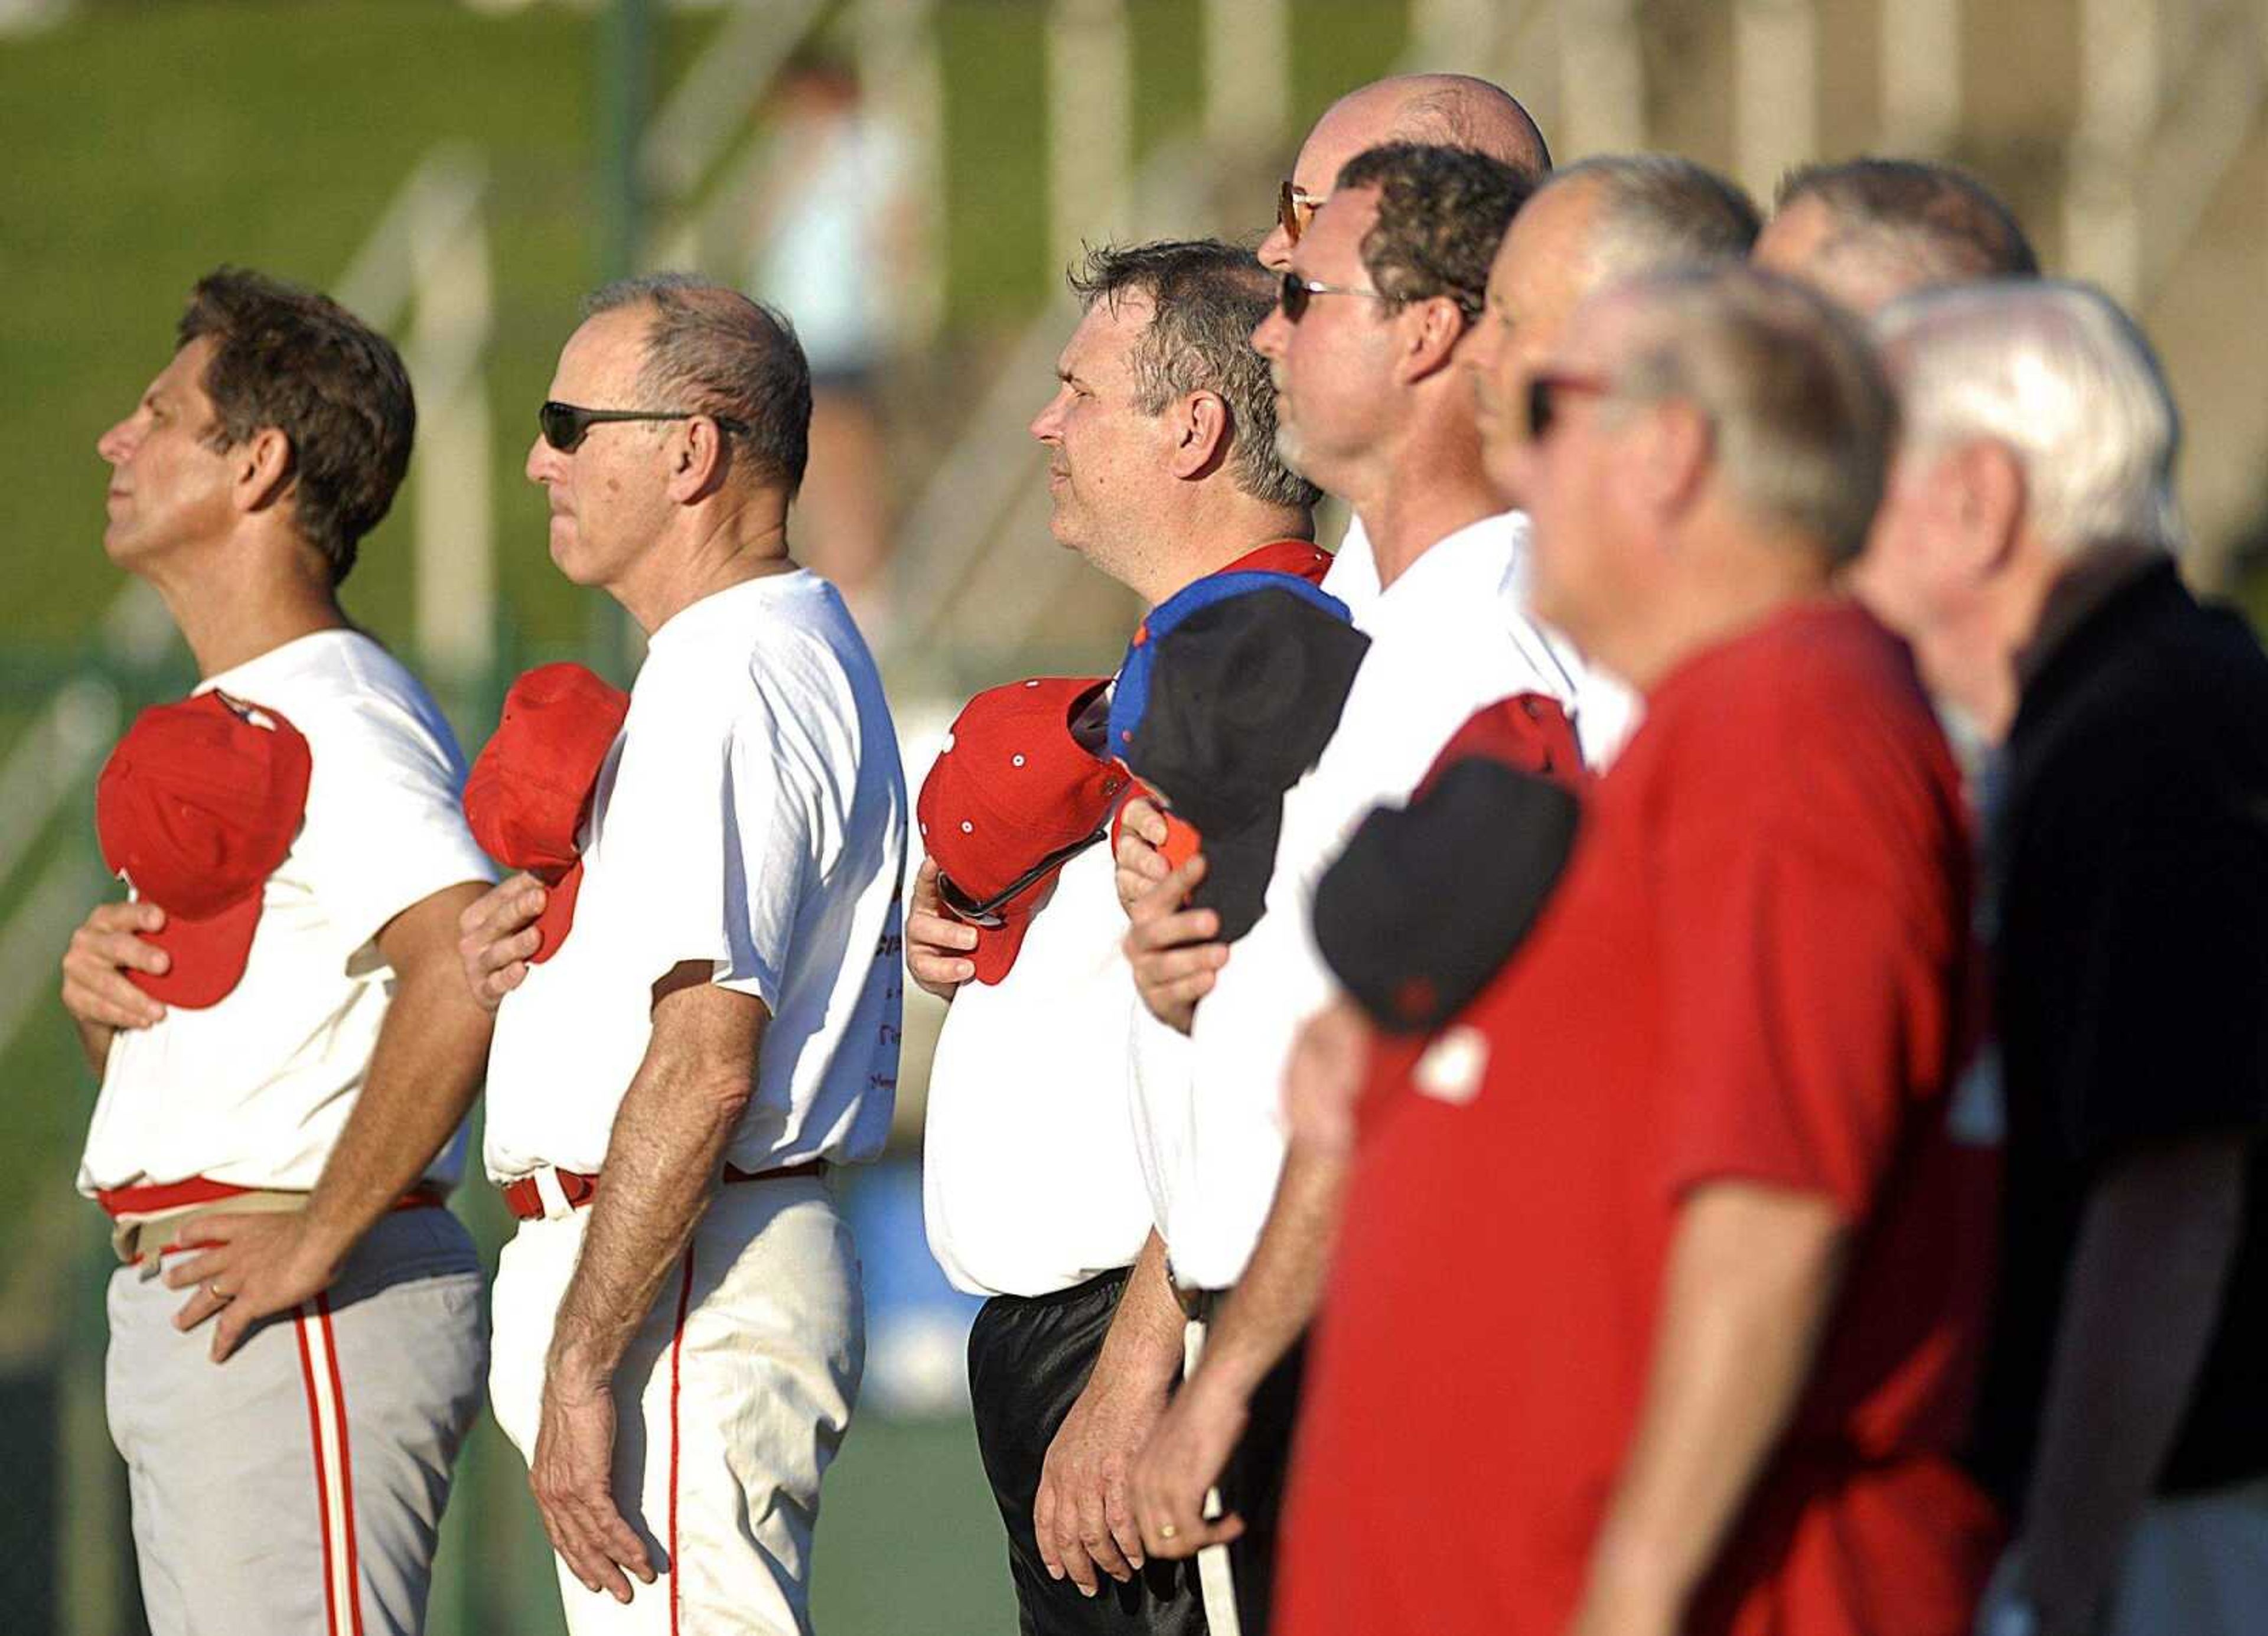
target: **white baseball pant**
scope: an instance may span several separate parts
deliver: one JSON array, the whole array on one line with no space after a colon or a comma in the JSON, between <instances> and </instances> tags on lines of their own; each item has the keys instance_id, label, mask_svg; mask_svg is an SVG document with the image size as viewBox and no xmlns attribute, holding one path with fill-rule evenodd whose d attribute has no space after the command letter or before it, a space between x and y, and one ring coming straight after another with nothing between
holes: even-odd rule
<instances>
[{"instance_id":1,"label":"white baseball pant","mask_svg":"<svg viewBox=\"0 0 2268 1636\"><path fill-rule=\"evenodd\" d=\"M808 1636L808 1569L821 1478L846 1430L863 1365L864 1321L856 1248L823 1178L756 1179L722 1186L697 1227L686 1256L669 1276L616 1374L615 1504L651 1552L659 1576L652 1586L633 1582L630 1605L586 1589L558 1563L566 1619L573 1636L688 1636L725 1632ZM574 1271L591 1212L586 1207L525 1222L503 1252L493 1301L496 1338L490 1385L495 1414L525 1458L532 1458L541 1416L545 1361L558 1305Z\"/></svg>"}]
</instances>

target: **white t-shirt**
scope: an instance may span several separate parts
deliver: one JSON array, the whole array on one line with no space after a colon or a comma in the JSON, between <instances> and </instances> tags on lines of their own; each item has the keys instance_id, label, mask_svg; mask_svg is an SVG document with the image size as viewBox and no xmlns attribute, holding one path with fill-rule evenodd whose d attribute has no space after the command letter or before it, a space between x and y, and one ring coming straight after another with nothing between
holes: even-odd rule
<instances>
[{"instance_id":1,"label":"white t-shirt","mask_svg":"<svg viewBox=\"0 0 2268 1636\"><path fill-rule=\"evenodd\" d=\"M1181 1282L1223 1289L1241 1278L1270 1205L1285 1146L1280 1096L1285 1069L1299 1025L1329 1001L1336 985L1311 933L1313 889L1363 818L1381 801L1404 800L1449 738L1477 710L1510 694L1532 690L1562 701L1581 726L1583 667L1571 648L1528 619L1516 597L1527 520L1507 512L1472 524L1432 546L1357 616L1373 640L1349 693L1337 729L1314 769L1285 795L1277 858L1261 920L1233 947L1185 1042L1144 1013L1136 1021L1133 1122L1157 1223Z\"/></svg>"},{"instance_id":2,"label":"white t-shirt","mask_svg":"<svg viewBox=\"0 0 2268 1636\"><path fill-rule=\"evenodd\" d=\"M948 1011L932 1061L924 1148L924 1211L931 1249L956 1287L979 1294L1045 1295L1134 1263L1151 1227L1151 1210L1128 1125L1126 1035L1130 1013L1139 1006L1122 947L1128 922L1117 898L1107 839L1065 864L1049 897L1033 917L1014 965L998 984L962 983Z\"/></svg>"},{"instance_id":3,"label":"white t-shirt","mask_svg":"<svg viewBox=\"0 0 2268 1636\"><path fill-rule=\"evenodd\" d=\"M1368 613L1381 593L1377 565L1366 527L1359 515L1351 517L1319 587L1347 606L1352 622L1359 629L1363 627Z\"/></svg>"},{"instance_id":4,"label":"white t-shirt","mask_svg":"<svg viewBox=\"0 0 2268 1636\"><path fill-rule=\"evenodd\" d=\"M307 741L313 766L303 823L284 862L268 880L243 977L210 1008L169 1007L159 1024L114 1035L77 1180L81 1191L173 1183L196 1176L251 1189L312 1190L358 1094L395 984L374 938L398 913L455 884L493 880L495 871L470 836L459 802L466 766L447 722L420 683L372 638L334 629L295 639L202 683L285 716ZM452 1186L463 1168L462 1131L429 1166L429 1179Z\"/></svg>"},{"instance_id":5,"label":"white t-shirt","mask_svg":"<svg viewBox=\"0 0 2268 1636\"><path fill-rule=\"evenodd\" d=\"M726 1161L751 1173L819 1157L848 1163L873 1157L887 1137L895 1096L902 998L901 891L907 807L892 720L871 658L833 587L806 570L746 581L688 606L652 634L623 727L600 770L582 851L585 872L569 935L501 1005L490 1055L485 1161L491 1177L503 1183L547 1164L585 1173L600 1168L618 1106L648 1050L652 984L684 961L707 962L718 985L760 998L769 1008L750 1103L725 1150Z\"/></svg>"}]
</instances>

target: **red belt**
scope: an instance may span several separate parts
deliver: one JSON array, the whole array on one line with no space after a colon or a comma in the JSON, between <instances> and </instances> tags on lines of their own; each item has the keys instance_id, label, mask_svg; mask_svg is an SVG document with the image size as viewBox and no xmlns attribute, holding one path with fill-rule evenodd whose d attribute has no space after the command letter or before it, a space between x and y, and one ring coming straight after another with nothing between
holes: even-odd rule
<instances>
[{"instance_id":1,"label":"red belt","mask_svg":"<svg viewBox=\"0 0 2268 1636\"><path fill-rule=\"evenodd\" d=\"M535 1177L532 1174L503 1184L500 1190L506 1205L514 1217L525 1221L544 1218L546 1211ZM813 1159L771 1169L751 1173L727 1163L723 1173L723 1182L727 1184L756 1181L823 1176L828 1167L825 1159ZM585 1207L595 1195L600 1176L595 1173L581 1173L554 1168L564 1199L571 1209Z\"/></svg>"},{"instance_id":2,"label":"red belt","mask_svg":"<svg viewBox=\"0 0 2268 1636\"><path fill-rule=\"evenodd\" d=\"M181 1182L96 1190L97 1202L114 1218L129 1214L151 1215L185 1207L222 1201L259 1190L193 1176ZM444 1206L446 1200L441 1190L431 1182L419 1182L390 1208L399 1210Z\"/></svg>"}]
</instances>

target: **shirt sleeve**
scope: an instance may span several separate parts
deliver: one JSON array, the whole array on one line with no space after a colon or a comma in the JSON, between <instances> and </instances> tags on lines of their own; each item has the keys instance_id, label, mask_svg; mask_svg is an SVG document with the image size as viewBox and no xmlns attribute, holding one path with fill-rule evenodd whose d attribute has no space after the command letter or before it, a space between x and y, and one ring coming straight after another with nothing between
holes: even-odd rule
<instances>
[{"instance_id":1,"label":"shirt sleeve","mask_svg":"<svg viewBox=\"0 0 2268 1636\"><path fill-rule=\"evenodd\" d=\"M799 735L761 699L733 724L721 797L721 882L712 982L722 987L755 996L777 1013L790 962L797 923L807 892L815 890L823 867L822 782Z\"/></svg>"},{"instance_id":2,"label":"shirt sleeve","mask_svg":"<svg viewBox=\"0 0 2268 1636\"><path fill-rule=\"evenodd\" d=\"M2058 1013L2060 1050L2052 1080L2059 1132L2068 1158L2089 1166L2132 1144L2227 1131L2254 1132L2268 1123L2268 806L2247 803L2227 781L2167 771L2054 815L2058 936L2029 940L2027 957L2063 968Z\"/></svg>"},{"instance_id":3,"label":"shirt sleeve","mask_svg":"<svg viewBox=\"0 0 2268 1636\"><path fill-rule=\"evenodd\" d=\"M1678 836L1664 856L1659 897L1665 1020L1663 1070L1673 1121L1665 1148L1673 1194L1716 1180L1745 1179L1826 1197L1846 1220L1864 1217L1894 1160L1915 1087L1940 1083L1950 1054L1955 969L1964 946L1949 928L1924 925L1881 870L1860 867L1844 851L1875 844L1863 834L1841 844L1812 827L1719 826Z\"/></svg>"},{"instance_id":4,"label":"shirt sleeve","mask_svg":"<svg viewBox=\"0 0 2268 1636\"><path fill-rule=\"evenodd\" d=\"M497 871L471 836L460 804L466 766L446 730L422 720L392 698L374 694L335 704L301 728L309 737L313 765L298 859L318 902L350 950L361 951L400 913L441 890L468 881L493 881Z\"/></svg>"}]
</instances>

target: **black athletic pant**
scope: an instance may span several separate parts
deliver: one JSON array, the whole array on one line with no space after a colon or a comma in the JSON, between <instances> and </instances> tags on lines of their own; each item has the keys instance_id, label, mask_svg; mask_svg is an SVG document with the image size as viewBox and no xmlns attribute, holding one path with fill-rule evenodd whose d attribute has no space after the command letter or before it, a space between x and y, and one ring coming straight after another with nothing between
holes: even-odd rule
<instances>
[{"instance_id":1,"label":"black athletic pant","mask_svg":"<svg viewBox=\"0 0 2268 1636\"><path fill-rule=\"evenodd\" d=\"M1010 1567L1024 1636L1204 1636L1206 1627L1193 1562L1152 1559L1125 1585L1098 1573L1099 1594L1085 1598L1071 1579L1050 1580L1036 1542L1032 1515L1046 1451L1091 1374L1129 1273L1119 1270L1060 1293L1039 1298L993 1297L979 1312L970 1335L968 1358L972 1406L980 1453L1008 1535Z\"/></svg>"}]
</instances>

